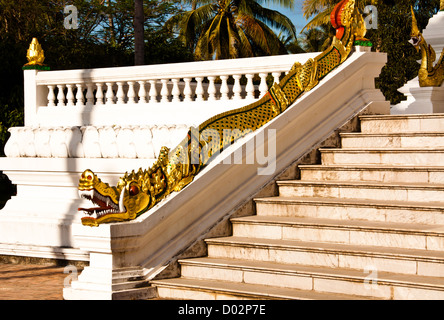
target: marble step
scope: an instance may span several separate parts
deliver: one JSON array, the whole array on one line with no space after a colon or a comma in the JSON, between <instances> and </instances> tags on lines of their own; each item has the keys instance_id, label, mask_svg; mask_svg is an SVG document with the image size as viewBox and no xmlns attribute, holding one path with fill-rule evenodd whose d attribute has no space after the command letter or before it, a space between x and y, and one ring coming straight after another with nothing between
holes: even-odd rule
<instances>
[{"instance_id":1,"label":"marble step","mask_svg":"<svg viewBox=\"0 0 444 320\"><path fill-rule=\"evenodd\" d=\"M279 195L283 197L320 197L344 199L366 199L390 201L390 200L435 203L444 206L444 185L439 184L401 183L384 183L368 181L325 181L289 180L287 181L278 181Z\"/></svg>"},{"instance_id":2,"label":"marble step","mask_svg":"<svg viewBox=\"0 0 444 320\"><path fill-rule=\"evenodd\" d=\"M444 132L444 114L418 114L416 115L387 115L377 116L373 115L360 117L361 129L362 133L389 133L412 132Z\"/></svg>"},{"instance_id":3,"label":"marble step","mask_svg":"<svg viewBox=\"0 0 444 320\"><path fill-rule=\"evenodd\" d=\"M379 148L369 149L371 148L361 149L347 149L325 148L318 149L321 153L321 161L323 165L344 164L369 164L392 165L422 166L427 165L434 166L438 166L442 165L444 157L444 149L404 148L387 148L383 149Z\"/></svg>"},{"instance_id":4,"label":"marble step","mask_svg":"<svg viewBox=\"0 0 444 320\"><path fill-rule=\"evenodd\" d=\"M301 175L301 180L344 181L373 181L389 183L395 183L400 182L411 183L444 184L444 166L397 166L387 165L383 166L377 165L300 165Z\"/></svg>"},{"instance_id":5,"label":"marble step","mask_svg":"<svg viewBox=\"0 0 444 320\"><path fill-rule=\"evenodd\" d=\"M152 299L156 297L157 293L156 288L149 286L140 286L142 287L122 288L124 287L116 288L113 287L114 291L111 293L107 292L103 293L88 290L88 287L76 287L75 289L72 287L65 287L63 290L63 295L65 300L79 300L79 293L77 292L82 292L82 299L87 300L141 300Z\"/></svg>"},{"instance_id":6,"label":"marble step","mask_svg":"<svg viewBox=\"0 0 444 320\"><path fill-rule=\"evenodd\" d=\"M157 289L158 295L160 299L174 299L197 300L224 300L237 299L260 300L351 300L376 299L368 297L355 295L318 292L310 290L304 290L289 288L285 288L252 284L223 281L180 278L157 280L151 282ZM221 314L221 310L214 314Z\"/></svg>"},{"instance_id":7,"label":"marble step","mask_svg":"<svg viewBox=\"0 0 444 320\"><path fill-rule=\"evenodd\" d=\"M361 245L378 246L411 249L436 250L444 250L444 225L423 225L403 223L374 222L370 221L350 220L339 220L312 218L284 217L274 216L247 216L249 217L236 218L231 220L233 228L233 235L237 237L249 237L267 239L306 241L337 243L356 245Z\"/></svg>"},{"instance_id":8,"label":"marble step","mask_svg":"<svg viewBox=\"0 0 444 320\"><path fill-rule=\"evenodd\" d=\"M355 295L385 299L444 299L444 278L430 277L381 272L370 268L366 270L355 270L340 268L329 268L317 267L295 264L284 264L271 262L251 261L235 259L206 258L185 259L179 261L183 278L190 279L225 281L257 285L271 286L281 288L287 288L334 294Z\"/></svg>"},{"instance_id":9,"label":"marble step","mask_svg":"<svg viewBox=\"0 0 444 320\"><path fill-rule=\"evenodd\" d=\"M345 220L381 221L385 222L404 223L431 224L444 225L444 206L442 205L419 202L390 201L359 199L345 199L306 197L267 197L267 198L255 198L256 210L256 215L261 216L310 217L315 218Z\"/></svg>"},{"instance_id":10,"label":"marble step","mask_svg":"<svg viewBox=\"0 0 444 320\"><path fill-rule=\"evenodd\" d=\"M341 144L342 148L444 148L444 127L442 132L428 132L390 133L374 134L352 133L341 133Z\"/></svg>"},{"instance_id":11,"label":"marble step","mask_svg":"<svg viewBox=\"0 0 444 320\"><path fill-rule=\"evenodd\" d=\"M321 242L267 239L240 237L230 237L206 239L208 247L208 257L215 258L235 259L240 258L252 261L263 261L287 264L298 264L334 268L348 268L358 270L366 270L371 267L379 272L388 272L404 274L427 276L444 277L444 252L414 249L391 248L376 246L353 245Z\"/></svg>"}]
</instances>

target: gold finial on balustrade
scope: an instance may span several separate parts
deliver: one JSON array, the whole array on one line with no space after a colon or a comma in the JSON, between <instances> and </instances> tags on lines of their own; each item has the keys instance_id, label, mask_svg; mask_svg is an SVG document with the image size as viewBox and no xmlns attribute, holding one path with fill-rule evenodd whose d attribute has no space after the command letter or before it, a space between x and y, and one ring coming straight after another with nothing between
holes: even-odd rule
<instances>
[{"instance_id":1,"label":"gold finial on balustrade","mask_svg":"<svg viewBox=\"0 0 444 320\"><path fill-rule=\"evenodd\" d=\"M37 39L38 38L33 38L31 43L27 51L27 53L26 58L27 56L28 63L23 66L23 70L30 69L45 70L49 70L49 67L43 64L44 59L45 61L44 51L41 46Z\"/></svg>"}]
</instances>

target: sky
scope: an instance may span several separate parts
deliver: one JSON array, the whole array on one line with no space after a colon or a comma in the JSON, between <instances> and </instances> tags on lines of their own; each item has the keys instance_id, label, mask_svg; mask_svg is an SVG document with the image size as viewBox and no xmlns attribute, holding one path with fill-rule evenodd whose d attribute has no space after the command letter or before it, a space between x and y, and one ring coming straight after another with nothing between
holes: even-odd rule
<instances>
[{"instance_id":1,"label":"sky","mask_svg":"<svg viewBox=\"0 0 444 320\"><path fill-rule=\"evenodd\" d=\"M294 0L294 8L292 9L287 9L275 4L263 4L261 5L270 9L275 10L280 12L286 16L291 19L296 28L298 34L300 33L303 28L307 23L307 21L303 15L302 6L302 4L304 0Z\"/></svg>"}]
</instances>

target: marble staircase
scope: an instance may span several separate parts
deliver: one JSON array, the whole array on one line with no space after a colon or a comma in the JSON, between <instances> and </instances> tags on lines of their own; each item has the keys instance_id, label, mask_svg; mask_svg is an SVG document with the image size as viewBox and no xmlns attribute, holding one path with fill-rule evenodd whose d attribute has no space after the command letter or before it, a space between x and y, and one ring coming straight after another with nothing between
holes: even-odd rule
<instances>
[{"instance_id":1,"label":"marble staircase","mask_svg":"<svg viewBox=\"0 0 444 320\"><path fill-rule=\"evenodd\" d=\"M231 219L233 236L206 239L208 256L180 260L181 277L151 281L156 286L159 298L178 299L437 299L444 299L444 114L423 115L360 116L361 133L341 133L341 148L320 148L321 164L299 166L301 180L277 181L279 196L255 199L256 215Z\"/></svg>"}]
</instances>

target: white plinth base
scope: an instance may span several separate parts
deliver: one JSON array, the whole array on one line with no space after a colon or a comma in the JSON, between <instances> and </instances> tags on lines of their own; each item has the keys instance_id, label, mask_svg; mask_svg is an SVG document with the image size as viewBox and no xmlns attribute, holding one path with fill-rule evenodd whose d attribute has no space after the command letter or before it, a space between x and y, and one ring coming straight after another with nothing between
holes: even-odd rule
<instances>
[{"instance_id":1,"label":"white plinth base","mask_svg":"<svg viewBox=\"0 0 444 320\"><path fill-rule=\"evenodd\" d=\"M421 114L440 113L444 113L444 86L438 87L419 87L418 77L406 83L407 84L398 91L403 92L408 99L396 105L393 105L391 109L391 114Z\"/></svg>"},{"instance_id":2,"label":"white plinth base","mask_svg":"<svg viewBox=\"0 0 444 320\"><path fill-rule=\"evenodd\" d=\"M102 173L107 181L115 184L125 169L129 170L149 167L150 163L145 159L106 159L52 158L0 158L0 167L13 183L17 185L17 196L13 196L0 211L0 255L7 255L80 261L89 261L89 252L81 250L71 231L74 226L82 228L81 221L82 214L77 211L79 207L91 207L90 202L79 198L77 188L80 175L85 169L91 169Z\"/></svg>"},{"instance_id":3,"label":"white plinth base","mask_svg":"<svg viewBox=\"0 0 444 320\"><path fill-rule=\"evenodd\" d=\"M416 114L439 113L444 113L444 84L440 87L427 87L421 88L419 84L418 76L410 81L398 90L407 97L407 100L391 107L391 114ZM442 30L444 23L444 11L440 11L430 19L426 28L423 32L423 36L427 43L432 46L436 53L436 59L434 63L435 65L439 59L444 46L444 38Z\"/></svg>"},{"instance_id":4,"label":"white plinth base","mask_svg":"<svg viewBox=\"0 0 444 320\"><path fill-rule=\"evenodd\" d=\"M105 268L95 265L94 262L90 266L86 267L78 277L78 280L71 282L71 286L63 288L63 295L66 300L134 300L149 299L155 297L157 293L155 287L150 287L148 282L144 278L143 269L139 267L117 268L118 269ZM95 256L93 261L107 259L110 255L103 254L92 254ZM103 256L98 258L97 255Z\"/></svg>"}]
</instances>

